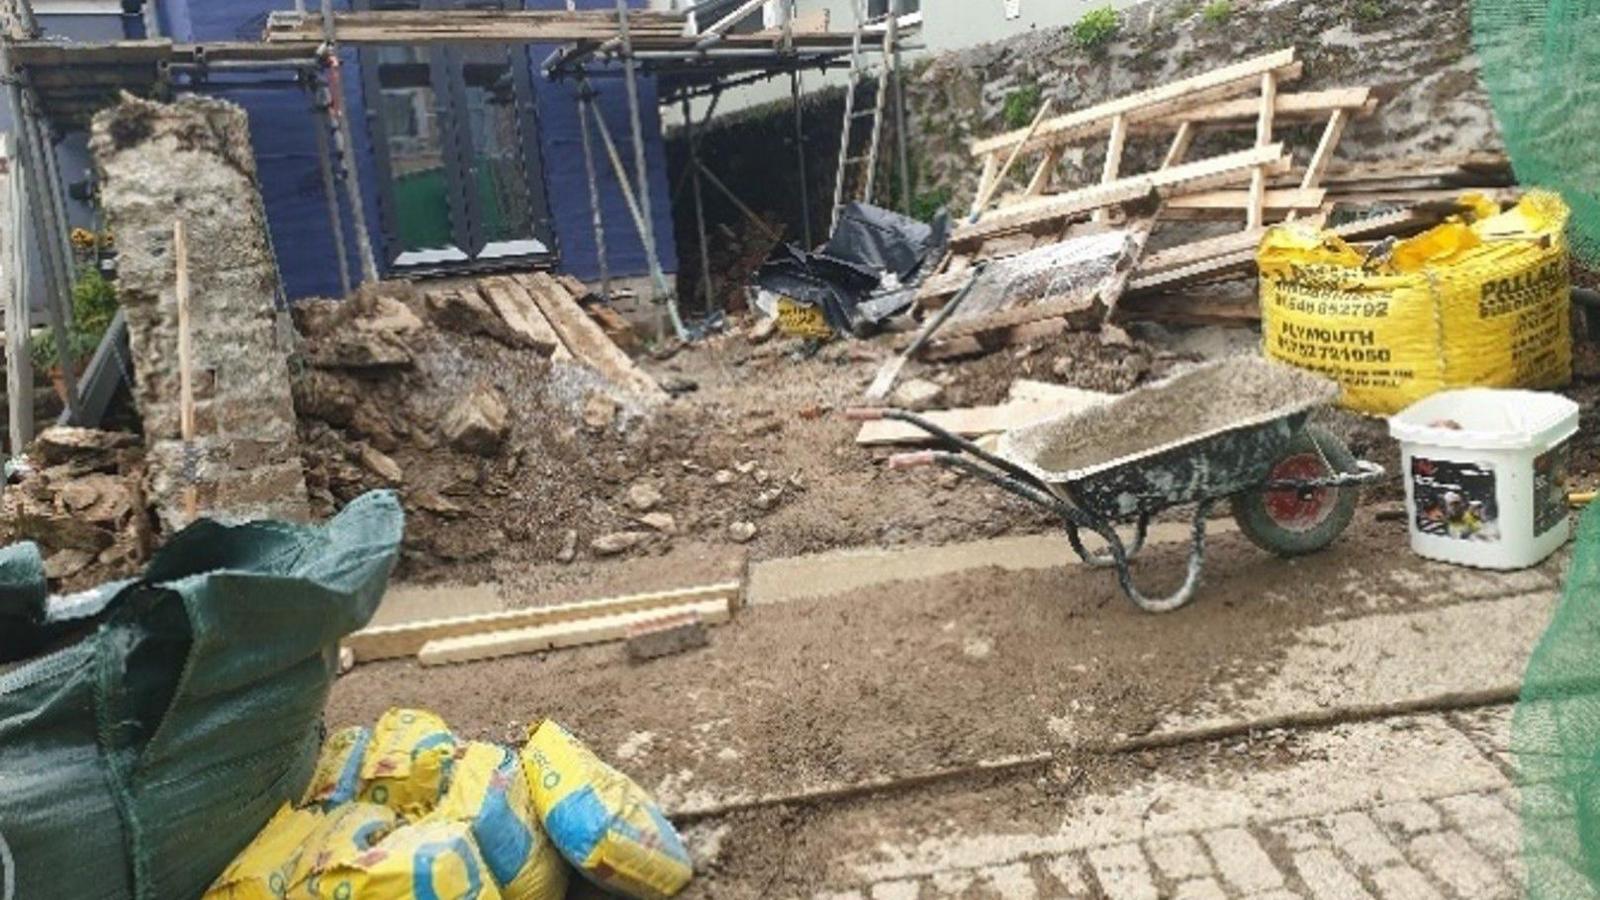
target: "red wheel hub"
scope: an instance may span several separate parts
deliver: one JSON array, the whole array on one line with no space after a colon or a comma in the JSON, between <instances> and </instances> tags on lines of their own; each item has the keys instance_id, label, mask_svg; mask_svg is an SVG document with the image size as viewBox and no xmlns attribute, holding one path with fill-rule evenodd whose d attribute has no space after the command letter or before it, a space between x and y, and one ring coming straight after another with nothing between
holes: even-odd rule
<instances>
[{"instance_id":1,"label":"red wheel hub","mask_svg":"<svg viewBox=\"0 0 1600 900\"><path fill-rule=\"evenodd\" d=\"M1332 513L1336 505L1335 489L1329 488L1316 488L1311 490L1280 489L1266 491L1264 497L1266 512L1278 526L1291 531L1308 531L1322 524ZM1301 453L1279 461L1268 476L1270 481L1289 480L1313 480L1327 477L1330 473L1328 466L1317 454Z\"/></svg>"}]
</instances>

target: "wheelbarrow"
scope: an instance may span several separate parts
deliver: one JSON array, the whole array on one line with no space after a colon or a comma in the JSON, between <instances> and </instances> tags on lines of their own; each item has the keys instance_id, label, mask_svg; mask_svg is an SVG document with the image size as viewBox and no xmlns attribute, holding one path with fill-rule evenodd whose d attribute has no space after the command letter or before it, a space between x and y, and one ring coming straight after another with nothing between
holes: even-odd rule
<instances>
[{"instance_id":1,"label":"wheelbarrow","mask_svg":"<svg viewBox=\"0 0 1600 900\"><path fill-rule=\"evenodd\" d=\"M935 464L968 473L1055 513L1063 521L1071 547L1087 565L1115 567L1121 590L1139 607L1152 613L1176 610L1191 601L1201 579L1207 518L1217 501L1229 500L1241 532L1260 548L1288 558L1327 548L1346 528L1354 515L1360 487L1383 479L1385 470L1373 463L1356 460L1344 443L1325 429L1307 422L1312 411L1335 400L1339 387L1321 376L1256 357L1239 357L1204 365L1100 404L1002 434L995 453L918 415L895 409L856 409L848 412L853 419L893 419L917 426L945 449L898 454L888 461L894 470ZM1129 565L1144 546L1152 518L1168 508L1195 503L1187 574L1181 587L1168 597L1148 597L1135 585ZM1082 530L1101 536L1107 548L1091 553L1082 542ZM1124 541L1114 526L1132 522L1132 540Z\"/></svg>"}]
</instances>

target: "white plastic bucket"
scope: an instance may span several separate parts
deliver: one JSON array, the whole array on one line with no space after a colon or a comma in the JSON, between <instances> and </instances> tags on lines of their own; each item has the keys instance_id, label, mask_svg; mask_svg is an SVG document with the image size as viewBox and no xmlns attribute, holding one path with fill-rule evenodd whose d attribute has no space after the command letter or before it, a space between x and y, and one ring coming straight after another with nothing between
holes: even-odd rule
<instances>
[{"instance_id":1,"label":"white plastic bucket","mask_svg":"<svg viewBox=\"0 0 1600 900\"><path fill-rule=\"evenodd\" d=\"M1391 434L1401 443L1412 549L1425 558L1489 569L1523 569L1540 563L1571 537L1566 485L1571 439L1578 430L1578 404L1557 394L1521 390L1470 389L1441 392L1418 402L1390 419Z\"/></svg>"}]
</instances>

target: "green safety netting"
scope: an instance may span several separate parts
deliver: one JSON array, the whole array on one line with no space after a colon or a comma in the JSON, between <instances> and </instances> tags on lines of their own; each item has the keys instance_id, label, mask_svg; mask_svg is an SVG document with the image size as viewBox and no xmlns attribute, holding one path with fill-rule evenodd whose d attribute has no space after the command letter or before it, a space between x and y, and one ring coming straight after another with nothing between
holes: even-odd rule
<instances>
[{"instance_id":1,"label":"green safety netting","mask_svg":"<svg viewBox=\"0 0 1600 900\"><path fill-rule=\"evenodd\" d=\"M1594 506L1582 518L1563 597L1554 618L1531 658L1513 721L1512 749L1520 782L1524 848L1529 880L1527 897L1537 900L1567 900L1600 897L1600 506Z\"/></svg>"},{"instance_id":2,"label":"green safety netting","mask_svg":"<svg viewBox=\"0 0 1600 900\"><path fill-rule=\"evenodd\" d=\"M1472 22L1474 45L1481 62L1483 76L1519 182L1559 191L1573 210L1571 229L1573 249L1580 259L1600 265L1600 0L1474 0Z\"/></svg>"}]
</instances>

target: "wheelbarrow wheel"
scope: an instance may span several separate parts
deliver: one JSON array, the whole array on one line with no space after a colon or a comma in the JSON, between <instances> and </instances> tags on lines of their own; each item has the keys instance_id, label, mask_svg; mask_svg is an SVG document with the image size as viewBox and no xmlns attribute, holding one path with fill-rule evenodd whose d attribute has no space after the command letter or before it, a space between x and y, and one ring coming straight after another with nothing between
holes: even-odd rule
<instances>
[{"instance_id":1,"label":"wheelbarrow wheel","mask_svg":"<svg viewBox=\"0 0 1600 900\"><path fill-rule=\"evenodd\" d=\"M1233 515L1242 533L1256 545L1269 552L1285 557L1306 555L1326 548L1345 530L1353 518L1359 497L1359 487L1296 489L1283 488L1252 491L1236 495L1231 502ZM1358 472L1358 462L1343 442L1325 429L1315 425L1307 425L1295 436L1286 452L1274 465L1268 476L1269 481L1325 478L1335 474Z\"/></svg>"}]
</instances>

